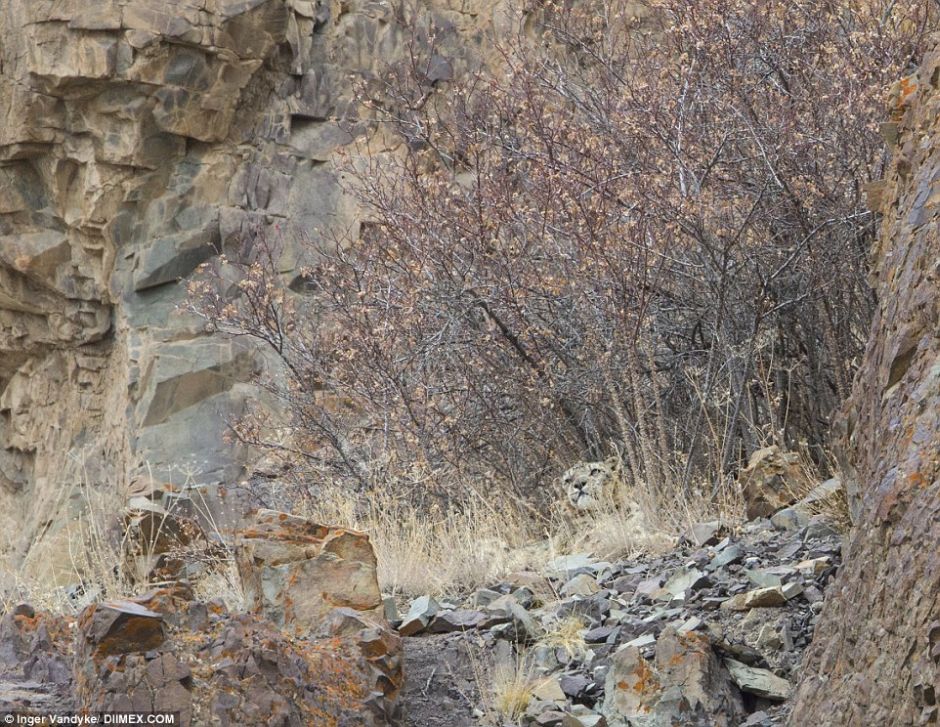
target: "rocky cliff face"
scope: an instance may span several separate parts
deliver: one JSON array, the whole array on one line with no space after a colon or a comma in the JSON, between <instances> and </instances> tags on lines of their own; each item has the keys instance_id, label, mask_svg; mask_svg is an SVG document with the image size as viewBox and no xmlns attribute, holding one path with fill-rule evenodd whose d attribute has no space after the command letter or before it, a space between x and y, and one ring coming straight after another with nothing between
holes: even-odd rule
<instances>
[{"instance_id":1,"label":"rocky cliff face","mask_svg":"<svg viewBox=\"0 0 940 727\"><path fill-rule=\"evenodd\" d=\"M0 341L0 505L22 525L23 543L66 541L59 512L80 507L80 487L114 486L120 492L167 483L210 487L236 479L246 456L223 441L224 418L239 412L253 392L245 383L258 363L250 350L205 330L200 320L183 313L187 279L206 259L257 232L288 240L301 236L315 241L333 225L354 222L353 211L342 195L331 155L354 138L338 118L354 116L354 84L406 51L410 24L436 37L442 53L456 48L441 68L460 67L459 53L470 53L497 13L495 3L438 2L416 8L414 18L397 17L388 2L313 0L106 0L102 2L14 0L0 4ZM287 274L296 263L288 247L283 264ZM32 567L69 560L50 558Z\"/></svg>"},{"instance_id":2,"label":"rocky cliff face","mask_svg":"<svg viewBox=\"0 0 940 727\"><path fill-rule=\"evenodd\" d=\"M937 702L940 685L940 559L940 361L940 153L940 51L933 52L915 75L900 82L893 92L894 117L884 126L885 136L895 146L890 175L872 190L872 202L884 215L873 275L879 302L867 352L845 412L844 455L856 525L836 591L830 594L796 701L791 725L897 725L932 724L940 720Z\"/></svg>"}]
</instances>

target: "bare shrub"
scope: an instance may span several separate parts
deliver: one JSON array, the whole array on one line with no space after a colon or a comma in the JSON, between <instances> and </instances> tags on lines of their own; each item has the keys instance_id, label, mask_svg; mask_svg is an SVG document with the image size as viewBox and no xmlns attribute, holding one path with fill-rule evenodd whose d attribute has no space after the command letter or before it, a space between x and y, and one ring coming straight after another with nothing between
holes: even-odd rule
<instances>
[{"instance_id":1,"label":"bare shrub","mask_svg":"<svg viewBox=\"0 0 940 727\"><path fill-rule=\"evenodd\" d=\"M621 451L630 482L648 492L651 512L698 498L706 508L736 503L732 476L750 452L765 444L808 448L820 468L832 410L844 396L867 331L873 302L864 276L875 220L863 202L862 183L879 177L886 160L878 133L884 90L918 54L932 20L928 2L777 0L759 3L736 0L559 3L550 0L525 6L517 35L495 41L497 57L486 70L444 86L425 72L435 45L427 36L363 100L383 130L402 139L397 153L350 162L345 171L364 212L362 228L330 249L309 250L309 265L292 281L281 280L273 241L254 237L216 266L217 276L235 283L223 293L203 287L201 309L219 328L263 341L284 372L263 381L288 414L287 424L259 415L236 428L245 441L270 446L311 473L330 473L363 490L384 487L420 500L434 493L447 508L453 485L538 498L551 478L574 461Z\"/></svg>"}]
</instances>

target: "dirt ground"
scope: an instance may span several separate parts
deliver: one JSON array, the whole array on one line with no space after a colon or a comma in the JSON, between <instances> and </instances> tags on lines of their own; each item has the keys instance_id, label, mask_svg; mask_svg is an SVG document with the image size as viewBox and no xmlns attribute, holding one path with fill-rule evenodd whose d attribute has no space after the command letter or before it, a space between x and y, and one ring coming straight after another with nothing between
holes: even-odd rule
<instances>
[{"instance_id":1,"label":"dirt ground","mask_svg":"<svg viewBox=\"0 0 940 727\"><path fill-rule=\"evenodd\" d=\"M475 662L468 652L468 641L451 635L404 639L406 685L401 700L405 714L404 727L475 727L480 724L473 716L473 709L481 704Z\"/></svg>"}]
</instances>

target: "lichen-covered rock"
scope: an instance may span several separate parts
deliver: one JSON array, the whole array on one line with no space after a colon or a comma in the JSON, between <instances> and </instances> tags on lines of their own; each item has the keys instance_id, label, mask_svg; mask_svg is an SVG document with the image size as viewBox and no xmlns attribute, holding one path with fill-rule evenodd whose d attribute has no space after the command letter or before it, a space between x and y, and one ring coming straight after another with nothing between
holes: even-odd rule
<instances>
[{"instance_id":1,"label":"lichen-covered rock","mask_svg":"<svg viewBox=\"0 0 940 727\"><path fill-rule=\"evenodd\" d=\"M253 526L240 532L236 558L248 608L287 630L302 635L315 631L334 608L349 608L377 621L384 621L384 610L377 578L375 555L367 534L319 525L299 517L270 510L262 510L257 513Z\"/></svg>"},{"instance_id":2,"label":"lichen-covered rock","mask_svg":"<svg viewBox=\"0 0 940 727\"><path fill-rule=\"evenodd\" d=\"M0 621L0 706L15 710L28 705L70 706L90 712L175 712L184 724L370 727L399 725L402 718L399 697L403 684L401 638L387 624L376 578L374 553L366 535L318 525L284 513L261 511L253 528L246 530L237 555L251 613L230 614L220 602L206 604L194 600L192 588L184 580L130 599L90 604L72 624L20 605ZM131 519L129 525L142 531L154 550L165 551L186 538L185 528L168 534L161 546L166 512L139 507L141 519ZM74 624L74 639L62 638Z\"/></svg>"},{"instance_id":3,"label":"lichen-covered rock","mask_svg":"<svg viewBox=\"0 0 940 727\"><path fill-rule=\"evenodd\" d=\"M375 554L367 535L353 531L319 525L299 517L271 510L261 510L256 515L253 526L240 532L236 558L248 609L286 632L301 637L339 640L344 645L345 653L358 660L362 675L358 683L365 685L362 700L375 724L393 723L399 716L398 696L403 680L401 665L401 640L385 620L383 600L378 586Z\"/></svg>"},{"instance_id":4,"label":"lichen-covered rock","mask_svg":"<svg viewBox=\"0 0 940 727\"><path fill-rule=\"evenodd\" d=\"M893 161L881 192L871 201L884 216L874 259L873 277L879 302L868 346L841 422L843 476L855 522L844 567L823 611L792 712L791 725L908 725L936 723L940 717L940 550L940 456L940 194L936 188L940 170L940 91L940 49L926 57L917 73L901 81L890 121L898 126Z\"/></svg>"},{"instance_id":5,"label":"lichen-covered rock","mask_svg":"<svg viewBox=\"0 0 940 727\"><path fill-rule=\"evenodd\" d=\"M346 725L360 727L396 724L398 717L371 681L371 664L363 656L362 647L350 635L340 634L330 639L299 639L291 637L254 616L240 615L217 620L193 646L184 646L194 658L193 724L241 725L246 724L279 725Z\"/></svg>"},{"instance_id":6,"label":"lichen-covered rock","mask_svg":"<svg viewBox=\"0 0 940 727\"><path fill-rule=\"evenodd\" d=\"M37 611L28 604L20 604L10 609L0 620L0 713L33 710L48 713L54 710L67 711L74 706L70 653L72 641L69 619Z\"/></svg>"},{"instance_id":7,"label":"lichen-covered rock","mask_svg":"<svg viewBox=\"0 0 940 727\"><path fill-rule=\"evenodd\" d=\"M697 633L679 634L674 627L668 627L656 642L656 655L653 664L646 660L636 646L623 646L614 656L606 679L604 713L611 725L629 724L638 727L670 727L677 724L706 727L736 727L744 717L745 711L740 695L731 685L707 638Z\"/></svg>"},{"instance_id":8,"label":"lichen-covered rock","mask_svg":"<svg viewBox=\"0 0 940 727\"><path fill-rule=\"evenodd\" d=\"M84 611L79 621L79 628L81 632L81 646L78 652L81 658L99 660L108 656L148 651L160 647L166 639L163 618L160 613L151 610L139 603L131 601L113 601L100 604L93 604Z\"/></svg>"},{"instance_id":9,"label":"lichen-covered rock","mask_svg":"<svg viewBox=\"0 0 940 727\"><path fill-rule=\"evenodd\" d=\"M186 586L159 589L130 600L90 605L75 623L22 606L0 621L0 708L61 710L72 708L93 712L177 712L183 725L235 725L378 727L400 724L401 710L397 697L402 686L401 642L395 633L350 609L335 609L320 625L317 633L298 637L253 614L232 614L219 604L194 602Z\"/></svg>"},{"instance_id":10,"label":"lichen-covered rock","mask_svg":"<svg viewBox=\"0 0 940 727\"><path fill-rule=\"evenodd\" d=\"M741 483L748 518L769 517L782 508L795 502L808 487L807 477L800 465L800 458L796 453L782 451L778 446L771 446L755 451L749 458L748 466L741 471L739 479Z\"/></svg>"}]
</instances>

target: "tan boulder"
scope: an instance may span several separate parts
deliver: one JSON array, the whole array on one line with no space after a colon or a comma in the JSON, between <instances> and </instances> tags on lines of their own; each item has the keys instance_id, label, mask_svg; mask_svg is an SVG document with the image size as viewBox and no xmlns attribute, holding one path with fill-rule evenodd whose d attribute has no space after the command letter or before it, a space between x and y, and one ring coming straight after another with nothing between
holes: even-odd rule
<instances>
[{"instance_id":1,"label":"tan boulder","mask_svg":"<svg viewBox=\"0 0 940 727\"><path fill-rule=\"evenodd\" d=\"M262 510L257 513L254 526L241 531L236 558L249 610L261 614L280 627L302 636L317 629L334 608L349 608L377 621L383 620L382 600L377 578L375 555L367 535L353 531L319 525L299 517L270 510Z\"/></svg>"},{"instance_id":2,"label":"tan boulder","mask_svg":"<svg viewBox=\"0 0 940 727\"><path fill-rule=\"evenodd\" d=\"M791 693L791 684L785 679L776 675L770 670L752 667L729 658L724 661L730 672L734 681L742 691L774 701L784 701Z\"/></svg>"},{"instance_id":3,"label":"tan boulder","mask_svg":"<svg viewBox=\"0 0 940 727\"><path fill-rule=\"evenodd\" d=\"M739 481L743 494L748 518L769 517L779 510L797 501L809 486L808 478L801 465L801 460L798 454L781 450L777 445L755 451L751 456L748 465L739 475Z\"/></svg>"},{"instance_id":4,"label":"tan boulder","mask_svg":"<svg viewBox=\"0 0 940 727\"><path fill-rule=\"evenodd\" d=\"M363 709L362 724L394 724L399 718L398 696L403 684L401 639L386 622L377 578L375 554L367 535L346 529L324 526L296 516L271 510L260 510L255 517L254 525L240 532L236 558L248 609L271 622L285 633L342 645L343 662L357 659L359 676L353 680Z\"/></svg>"}]
</instances>

